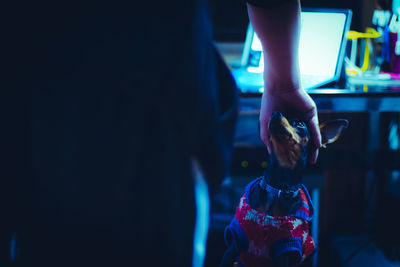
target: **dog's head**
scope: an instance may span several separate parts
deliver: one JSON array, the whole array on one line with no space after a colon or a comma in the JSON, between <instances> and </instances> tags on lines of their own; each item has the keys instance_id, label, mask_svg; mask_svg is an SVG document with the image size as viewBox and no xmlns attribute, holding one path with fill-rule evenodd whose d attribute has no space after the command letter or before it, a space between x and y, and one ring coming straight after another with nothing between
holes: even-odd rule
<instances>
[{"instance_id":1,"label":"dog's head","mask_svg":"<svg viewBox=\"0 0 400 267\"><path fill-rule=\"evenodd\" d=\"M281 167L292 170L297 169L301 169L305 167L307 162L309 142L311 141L309 132L305 123L296 119L287 119L281 112L274 112L271 117L268 127L269 127L271 145L273 150L273 156L275 156ZM348 125L348 120L338 119L325 122L320 124L320 129L322 140L322 146L326 148L326 145L334 142L341 136Z\"/></svg>"}]
</instances>

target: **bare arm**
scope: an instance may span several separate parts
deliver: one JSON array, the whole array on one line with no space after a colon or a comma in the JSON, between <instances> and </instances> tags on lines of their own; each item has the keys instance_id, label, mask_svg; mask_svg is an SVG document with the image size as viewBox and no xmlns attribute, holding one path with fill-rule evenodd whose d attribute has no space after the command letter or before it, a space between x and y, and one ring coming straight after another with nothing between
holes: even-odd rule
<instances>
[{"instance_id":1,"label":"bare arm","mask_svg":"<svg viewBox=\"0 0 400 267\"><path fill-rule=\"evenodd\" d=\"M260 117L260 136L271 154L271 149L268 130L268 124L271 113L276 110L294 114L306 122L310 131L314 146L311 150L309 161L315 164L318 154L318 150L321 145L321 138L318 125L317 109L314 102L301 86L298 56L298 52L300 28L300 4L298 0L290 0L270 8L258 7L248 3L249 18L263 46L264 62L264 75L265 85L262 99Z\"/></svg>"}]
</instances>

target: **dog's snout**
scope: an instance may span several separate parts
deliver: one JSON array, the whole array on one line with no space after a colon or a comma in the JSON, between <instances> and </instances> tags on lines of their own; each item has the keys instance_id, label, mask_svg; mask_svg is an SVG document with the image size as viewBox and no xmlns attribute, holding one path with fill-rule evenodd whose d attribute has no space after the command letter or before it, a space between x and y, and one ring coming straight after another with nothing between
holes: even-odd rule
<instances>
[{"instance_id":1,"label":"dog's snout","mask_svg":"<svg viewBox=\"0 0 400 267\"><path fill-rule=\"evenodd\" d=\"M281 125L281 121L283 117L282 113L276 111L274 112L273 112L270 118L269 127L270 130L272 130L280 127Z\"/></svg>"},{"instance_id":2,"label":"dog's snout","mask_svg":"<svg viewBox=\"0 0 400 267\"><path fill-rule=\"evenodd\" d=\"M269 129L271 136L275 136L277 138L281 138L285 136L290 135L288 129L289 131L288 126L290 126L285 118L282 113L276 111L271 115L269 125Z\"/></svg>"},{"instance_id":3,"label":"dog's snout","mask_svg":"<svg viewBox=\"0 0 400 267\"><path fill-rule=\"evenodd\" d=\"M271 121L277 121L277 122L281 120L283 117L282 113L277 111L274 111L271 116Z\"/></svg>"}]
</instances>

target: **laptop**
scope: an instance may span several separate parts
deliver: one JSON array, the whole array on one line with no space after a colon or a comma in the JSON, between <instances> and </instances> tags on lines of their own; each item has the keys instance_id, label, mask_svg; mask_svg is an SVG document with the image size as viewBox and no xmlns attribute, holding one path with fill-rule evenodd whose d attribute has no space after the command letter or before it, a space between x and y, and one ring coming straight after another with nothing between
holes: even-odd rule
<instances>
[{"instance_id":1,"label":"laptop","mask_svg":"<svg viewBox=\"0 0 400 267\"><path fill-rule=\"evenodd\" d=\"M347 41L346 35L349 30L352 16L352 11L348 9L319 9L303 8L301 14L301 26L299 50L299 59L302 87L307 90L314 89L338 80L340 77L344 60ZM250 23L249 24L245 41L243 51L240 67L231 71L238 86L242 93L259 93L263 92L264 83L263 76L264 61L261 44Z\"/></svg>"}]
</instances>

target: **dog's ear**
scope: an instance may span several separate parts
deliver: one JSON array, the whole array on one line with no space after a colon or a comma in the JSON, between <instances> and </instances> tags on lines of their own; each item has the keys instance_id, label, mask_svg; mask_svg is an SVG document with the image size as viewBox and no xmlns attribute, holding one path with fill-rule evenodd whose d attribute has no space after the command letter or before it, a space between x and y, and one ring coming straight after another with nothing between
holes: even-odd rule
<instances>
[{"instance_id":1,"label":"dog's ear","mask_svg":"<svg viewBox=\"0 0 400 267\"><path fill-rule=\"evenodd\" d=\"M342 135L344 131L348 126L348 121L343 119L336 119L338 120L333 120L325 122L320 124L320 129L322 140L322 147L326 147L326 145L335 142Z\"/></svg>"}]
</instances>

